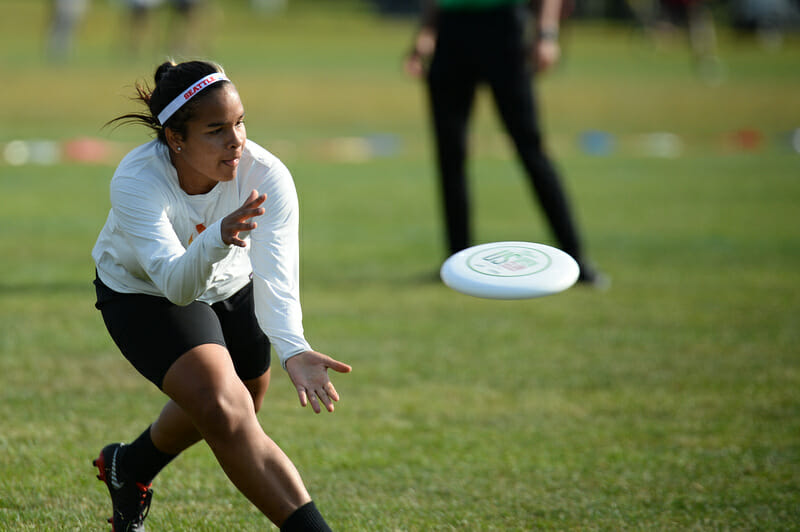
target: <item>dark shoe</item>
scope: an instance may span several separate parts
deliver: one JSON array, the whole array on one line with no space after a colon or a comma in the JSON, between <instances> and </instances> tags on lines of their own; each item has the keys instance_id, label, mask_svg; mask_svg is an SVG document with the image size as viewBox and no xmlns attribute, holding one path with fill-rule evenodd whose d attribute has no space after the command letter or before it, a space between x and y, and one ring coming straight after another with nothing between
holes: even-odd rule
<instances>
[{"instance_id":1,"label":"dark shoe","mask_svg":"<svg viewBox=\"0 0 800 532\"><path fill-rule=\"evenodd\" d=\"M580 266L580 272L577 283L600 290L607 290L611 287L611 282L610 278L590 265L584 265L586 264Z\"/></svg>"},{"instance_id":2,"label":"dark shoe","mask_svg":"<svg viewBox=\"0 0 800 532\"><path fill-rule=\"evenodd\" d=\"M107 520L112 524L112 532L145 532L144 520L148 515L152 494L151 486L128 481L124 478L119 470L118 455L124 444L116 443L105 446L93 463L99 470L97 478L106 484L112 501L113 516Z\"/></svg>"}]
</instances>

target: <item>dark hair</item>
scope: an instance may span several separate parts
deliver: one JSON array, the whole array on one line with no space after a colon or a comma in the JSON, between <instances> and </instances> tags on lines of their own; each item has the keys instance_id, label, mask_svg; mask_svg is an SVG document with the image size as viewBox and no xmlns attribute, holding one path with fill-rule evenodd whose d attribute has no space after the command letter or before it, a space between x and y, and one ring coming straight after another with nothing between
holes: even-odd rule
<instances>
[{"instance_id":1,"label":"dark hair","mask_svg":"<svg viewBox=\"0 0 800 532\"><path fill-rule=\"evenodd\" d=\"M217 72L224 73L223 69L217 64L204 61L190 61L176 64L170 60L161 64L156 70L154 77L155 87L151 89L148 85L137 82L135 86L136 94L132 99L141 102L147 107L149 112L135 113L127 113L109 121L106 126L117 123L120 125L134 123L145 125L154 132L159 141L166 144L166 136L163 128L168 127L182 136L186 135L186 124L192 117L199 101L224 85L225 81L213 84L193 98L179 109L162 125L158 120L158 114L176 97L193 84L206 76Z\"/></svg>"}]
</instances>

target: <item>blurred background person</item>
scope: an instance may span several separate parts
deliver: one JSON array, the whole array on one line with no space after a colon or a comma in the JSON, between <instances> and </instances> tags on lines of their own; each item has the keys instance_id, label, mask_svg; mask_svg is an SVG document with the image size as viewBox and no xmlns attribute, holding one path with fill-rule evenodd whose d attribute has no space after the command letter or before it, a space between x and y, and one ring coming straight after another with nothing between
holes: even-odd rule
<instances>
[{"instance_id":1,"label":"blurred background person","mask_svg":"<svg viewBox=\"0 0 800 532\"><path fill-rule=\"evenodd\" d=\"M560 57L559 34L562 0L541 0L531 7L523 0L424 0L420 26L404 68L412 76L426 78L436 146L438 169L449 254L454 253L473 245L466 171L468 125L477 87L482 83L488 83L504 126L511 137L526 174L543 210L560 248L570 254L581 266L579 282L605 287L609 281L588 262L559 174L545 151L531 79L534 72L543 72L556 64ZM529 39L531 14L534 21L533 42Z\"/></svg>"},{"instance_id":2,"label":"blurred background person","mask_svg":"<svg viewBox=\"0 0 800 532\"><path fill-rule=\"evenodd\" d=\"M190 55L198 52L198 41L192 37L196 34L192 31L196 28L202 8L203 0L169 0L169 4L171 8L170 21L167 32L168 38L167 44L169 53L184 55Z\"/></svg>"},{"instance_id":3,"label":"blurred background person","mask_svg":"<svg viewBox=\"0 0 800 532\"><path fill-rule=\"evenodd\" d=\"M202 0L125 0L125 17L123 23L126 29L125 52L134 57L140 57L146 54L186 56L202 54L203 42L197 36L202 34L205 40L209 33L201 31L199 24L202 20L202 13L206 2Z\"/></svg>"},{"instance_id":4,"label":"blurred background person","mask_svg":"<svg viewBox=\"0 0 800 532\"><path fill-rule=\"evenodd\" d=\"M700 77L709 82L720 82L723 73L721 61L718 57L716 28L713 14L708 0L629 0L631 9L642 24L658 39L662 35L685 29L695 70Z\"/></svg>"},{"instance_id":5,"label":"blurred background person","mask_svg":"<svg viewBox=\"0 0 800 532\"><path fill-rule=\"evenodd\" d=\"M137 57L142 51L144 44L152 41L152 30L151 25L152 13L157 7L161 5L163 0L124 0L126 9L125 18L123 25L126 29L127 35L125 50L128 54Z\"/></svg>"},{"instance_id":6,"label":"blurred background person","mask_svg":"<svg viewBox=\"0 0 800 532\"><path fill-rule=\"evenodd\" d=\"M752 34L757 38L761 46L769 50L781 48L785 35L800 30L800 0L730 0L731 24L740 34Z\"/></svg>"},{"instance_id":7,"label":"blurred background person","mask_svg":"<svg viewBox=\"0 0 800 532\"><path fill-rule=\"evenodd\" d=\"M76 29L82 21L88 9L88 0L51 0L49 32L47 50L48 57L51 61L58 62L66 61L72 53L74 36Z\"/></svg>"}]
</instances>

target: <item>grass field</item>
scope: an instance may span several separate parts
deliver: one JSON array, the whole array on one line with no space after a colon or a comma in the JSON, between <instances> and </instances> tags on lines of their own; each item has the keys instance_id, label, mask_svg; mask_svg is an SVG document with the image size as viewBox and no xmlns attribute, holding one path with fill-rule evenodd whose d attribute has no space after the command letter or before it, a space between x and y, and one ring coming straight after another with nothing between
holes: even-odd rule
<instances>
[{"instance_id":1,"label":"grass field","mask_svg":"<svg viewBox=\"0 0 800 532\"><path fill-rule=\"evenodd\" d=\"M592 256L614 281L607 293L576 287L555 297L515 302L478 300L452 292L434 278L444 254L423 93L400 69L400 58L409 43L413 22L381 19L364 9L301 2L279 17L253 16L245 0L213 6L216 21L204 21L202 56L221 61L240 89L247 111L249 137L281 155L294 173L301 200L303 298L307 336L316 348L353 365L353 374L334 378L342 399L333 416L300 409L289 379L278 369L259 420L299 467L315 500L336 531L442 530L800 530L800 158L788 138L800 124L800 42L795 36L773 51L720 30L725 80L712 86L696 78L681 40L654 45L629 27L574 23L565 33L565 62L538 84L549 141L573 199ZM110 506L89 462L106 442L133 439L158 413L164 398L130 368L111 342L93 305L91 247L108 211L107 188L114 162L10 165L0 162L0 530L106 530ZM122 52L120 14L105 2L94 2L70 63L55 66L43 60L44 1L4 0L0 8L0 63L4 77L0 110L0 150L13 140L100 138L125 148L148 139L139 128L101 129L103 122L132 109L127 97L134 80L148 80L165 51L151 44L136 58ZM206 445L190 449L158 477L148 527L153 530L262 530L270 525L226 480ZM472 168L478 240L551 240L484 93L477 104ZM644 134L667 131L681 138L682 151L673 158L648 153ZM607 132L617 141L610 153L596 157L579 149L580 134L591 129ZM382 139L393 150L364 158L364 139Z\"/></svg>"}]
</instances>

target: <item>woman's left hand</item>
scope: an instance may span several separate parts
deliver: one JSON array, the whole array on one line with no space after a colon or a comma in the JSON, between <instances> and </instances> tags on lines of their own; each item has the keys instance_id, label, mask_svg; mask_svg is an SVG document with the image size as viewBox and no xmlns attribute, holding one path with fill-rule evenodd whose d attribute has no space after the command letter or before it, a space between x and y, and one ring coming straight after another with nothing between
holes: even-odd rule
<instances>
[{"instance_id":1,"label":"woman's left hand","mask_svg":"<svg viewBox=\"0 0 800 532\"><path fill-rule=\"evenodd\" d=\"M305 406L310 403L315 413L321 413L321 403L329 413L334 411L334 402L339 401L339 396L328 375L327 370L331 369L340 373L348 373L352 370L351 366L335 360L328 356L314 351L306 351L287 359L286 364L286 369L297 390L301 406Z\"/></svg>"}]
</instances>

